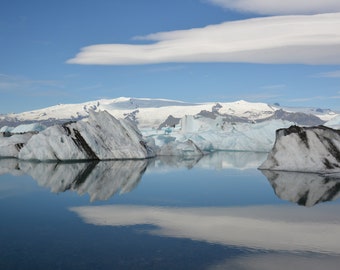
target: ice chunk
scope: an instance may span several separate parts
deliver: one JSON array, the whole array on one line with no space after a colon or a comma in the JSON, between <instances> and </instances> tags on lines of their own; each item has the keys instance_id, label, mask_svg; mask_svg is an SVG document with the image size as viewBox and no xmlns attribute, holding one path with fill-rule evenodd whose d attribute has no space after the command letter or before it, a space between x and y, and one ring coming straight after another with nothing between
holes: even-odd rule
<instances>
[{"instance_id":1,"label":"ice chunk","mask_svg":"<svg viewBox=\"0 0 340 270\"><path fill-rule=\"evenodd\" d=\"M48 128L31 138L23 149L19 153L19 158L26 160L97 160L120 159L142 159L154 156L152 149L149 148L137 128L133 123L127 120L118 120L105 111L101 112L90 111L89 119L76 122L72 122L61 125L56 125Z\"/></svg>"},{"instance_id":2,"label":"ice chunk","mask_svg":"<svg viewBox=\"0 0 340 270\"><path fill-rule=\"evenodd\" d=\"M38 123L33 123L31 124L23 124L18 126L14 128L10 131L12 134L17 133L37 132L40 132L47 128L43 125Z\"/></svg>"},{"instance_id":3,"label":"ice chunk","mask_svg":"<svg viewBox=\"0 0 340 270\"><path fill-rule=\"evenodd\" d=\"M291 171L316 172L340 172L340 131L325 127L326 126L308 127L291 126L290 128L276 130L276 141L272 150L269 154L266 161L260 166L260 169Z\"/></svg>"},{"instance_id":4,"label":"ice chunk","mask_svg":"<svg viewBox=\"0 0 340 270\"><path fill-rule=\"evenodd\" d=\"M23 134L17 134L10 136L1 136L0 134L0 157L18 157L19 152L33 135L32 133L27 133Z\"/></svg>"},{"instance_id":5,"label":"ice chunk","mask_svg":"<svg viewBox=\"0 0 340 270\"><path fill-rule=\"evenodd\" d=\"M269 152L274 144L275 138L275 131L280 128L284 127L288 127L293 124L290 122L279 120L272 120L259 123L234 123L225 121L222 117L217 117L213 119L201 116L187 116L182 118L179 126L173 129L172 133L170 135L160 134L158 130L151 134L151 130L147 131L148 138L154 138L155 145L161 148L168 149L171 147L177 147L189 140L193 143L203 152L226 151L244 151ZM167 146L163 145L170 144Z\"/></svg>"}]
</instances>

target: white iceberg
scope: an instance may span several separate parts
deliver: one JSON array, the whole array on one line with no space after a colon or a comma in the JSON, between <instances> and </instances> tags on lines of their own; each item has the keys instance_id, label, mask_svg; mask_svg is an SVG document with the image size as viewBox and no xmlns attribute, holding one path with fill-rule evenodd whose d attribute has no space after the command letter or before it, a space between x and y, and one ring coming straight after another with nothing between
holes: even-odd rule
<instances>
[{"instance_id":1,"label":"white iceberg","mask_svg":"<svg viewBox=\"0 0 340 270\"><path fill-rule=\"evenodd\" d=\"M19 153L19 159L28 160L38 160L42 161L49 160L59 160L63 161L72 160L98 160L121 159L142 159L154 156L153 151L147 145L139 131L135 125L131 121L123 119L119 121L111 115L105 111L99 112L90 111L88 119L76 122L72 122L61 125L56 125L48 128L31 138Z\"/></svg>"},{"instance_id":2,"label":"white iceberg","mask_svg":"<svg viewBox=\"0 0 340 270\"><path fill-rule=\"evenodd\" d=\"M46 126L39 123L32 123L30 124L22 124L15 127L5 126L1 127L0 129L0 133L5 133L16 134L27 133L31 132L34 133L44 131L42 130L46 129Z\"/></svg>"},{"instance_id":3,"label":"white iceberg","mask_svg":"<svg viewBox=\"0 0 340 270\"><path fill-rule=\"evenodd\" d=\"M23 134L16 134L8 137L0 135L0 157L13 157L17 158L19 152L33 135L32 133L27 133Z\"/></svg>"},{"instance_id":4,"label":"white iceberg","mask_svg":"<svg viewBox=\"0 0 340 270\"><path fill-rule=\"evenodd\" d=\"M314 172L319 173L336 172L340 172L340 131L325 127L326 126L308 127L304 127L292 126L286 129L279 129L276 133L276 141L272 150L269 154L266 161L259 167L261 169L291 171Z\"/></svg>"},{"instance_id":5,"label":"white iceberg","mask_svg":"<svg viewBox=\"0 0 340 270\"><path fill-rule=\"evenodd\" d=\"M340 128L340 115L339 115L335 117L330 120L324 124L325 126L333 128L338 129Z\"/></svg>"},{"instance_id":6,"label":"white iceberg","mask_svg":"<svg viewBox=\"0 0 340 270\"><path fill-rule=\"evenodd\" d=\"M23 124L16 127L10 130L10 133L14 134L17 133L21 133L36 132L40 132L47 128L43 125L39 123L32 123L30 124Z\"/></svg>"},{"instance_id":7,"label":"white iceberg","mask_svg":"<svg viewBox=\"0 0 340 270\"><path fill-rule=\"evenodd\" d=\"M15 127L6 126L4 126L0 128L0 133L10 133L14 128Z\"/></svg>"},{"instance_id":8,"label":"white iceberg","mask_svg":"<svg viewBox=\"0 0 340 270\"><path fill-rule=\"evenodd\" d=\"M168 136L165 131L156 131L148 130L142 131L146 137L154 139L155 146L165 150L158 151L162 155L172 152L168 148L183 148L183 142L187 145L191 144L198 148L202 152L227 151L240 151L269 152L275 141L275 131L280 128L292 126L291 122L280 120L273 120L256 123L235 123L226 121L223 117L218 117L214 119L200 116L188 116L182 118L179 125L172 129L172 131ZM184 151L177 150L172 153L183 155L194 153L191 151Z\"/></svg>"}]
</instances>

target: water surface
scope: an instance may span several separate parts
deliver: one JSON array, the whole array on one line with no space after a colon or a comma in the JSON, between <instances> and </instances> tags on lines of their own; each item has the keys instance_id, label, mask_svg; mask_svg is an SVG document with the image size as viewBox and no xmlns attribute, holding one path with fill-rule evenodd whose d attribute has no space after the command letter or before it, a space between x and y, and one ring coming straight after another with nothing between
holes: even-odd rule
<instances>
[{"instance_id":1,"label":"water surface","mask_svg":"<svg viewBox=\"0 0 340 270\"><path fill-rule=\"evenodd\" d=\"M41 163L19 162L14 159L0 160L0 211L1 215L0 232L0 269L323 269L337 269L340 264L340 231L339 198L340 180L335 176L296 173L259 171L255 168L266 158L265 154L251 153L220 152L203 158L160 158L149 160L69 163Z\"/></svg>"}]
</instances>

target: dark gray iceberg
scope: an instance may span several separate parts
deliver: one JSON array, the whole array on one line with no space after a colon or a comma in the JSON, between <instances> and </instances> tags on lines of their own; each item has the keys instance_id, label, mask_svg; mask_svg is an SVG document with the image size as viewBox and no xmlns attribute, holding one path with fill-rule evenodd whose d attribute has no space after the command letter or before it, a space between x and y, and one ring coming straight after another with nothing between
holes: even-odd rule
<instances>
[{"instance_id":1,"label":"dark gray iceberg","mask_svg":"<svg viewBox=\"0 0 340 270\"><path fill-rule=\"evenodd\" d=\"M274 145L266 160L258 169L289 171L311 172L320 173L327 173L340 172L340 130L337 130L323 126L308 127L290 126L292 127L276 130L276 140Z\"/></svg>"}]
</instances>

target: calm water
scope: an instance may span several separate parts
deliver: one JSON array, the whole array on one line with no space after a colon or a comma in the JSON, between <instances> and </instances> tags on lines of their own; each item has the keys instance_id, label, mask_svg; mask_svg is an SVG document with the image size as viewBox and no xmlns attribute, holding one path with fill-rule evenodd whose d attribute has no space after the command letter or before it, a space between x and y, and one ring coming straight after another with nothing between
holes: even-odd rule
<instances>
[{"instance_id":1,"label":"calm water","mask_svg":"<svg viewBox=\"0 0 340 270\"><path fill-rule=\"evenodd\" d=\"M261 172L255 168L266 158L266 154L244 153L226 153L222 152L199 159L164 158L146 161L123 161L91 163L72 163L64 164L19 162L14 159L0 160L0 269L262 269L340 269L340 207L339 200L340 180L335 177L310 174Z\"/></svg>"}]
</instances>

